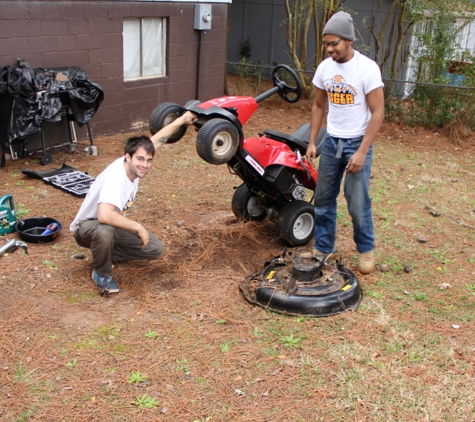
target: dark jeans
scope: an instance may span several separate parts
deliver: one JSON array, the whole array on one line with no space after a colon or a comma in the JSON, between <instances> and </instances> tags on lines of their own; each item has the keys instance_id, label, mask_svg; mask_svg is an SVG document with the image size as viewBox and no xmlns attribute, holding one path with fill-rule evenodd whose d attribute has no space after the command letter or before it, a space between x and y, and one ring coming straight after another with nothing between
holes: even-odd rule
<instances>
[{"instance_id":1,"label":"dark jeans","mask_svg":"<svg viewBox=\"0 0 475 422\"><path fill-rule=\"evenodd\" d=\"M159 258L164 252L164 247L160 240L153 234L149 232L150 239L148 243L145 247L141 247L142 240L134 233L115 228L109 225L102 224L97 220L86 220L80 224L80 226L74 233L74 237L78 245L90 249L93 257L94 270L102 277L107 277L111 275L112 267L115 262L134 260L154 260Z\"/></svg>"},{"instance_id":2,"label":"dark jeans","mask_svg":"<svg viewBox=\"0 0 475 422\"><path fill-rule=\"evenodd\" d=\"M345 140L342 151L341 158L336 158L339 138L333 138L327 133L322 149L319 166L318 180L315 192L315 242L314 247L323 253L330 253L334 251L336 236L337 204L337 198L340 192L340 186L345 172L345 168L350 158L357 150L361 144L362 137ZM347 202L348 210L353 222L354 238L358 252L365 253L374 249L375 241L369 188L371 171L373 146L371 146L366 156L364 165L361 171L346 175L344 183L344 194Z\"/></svg>"}]
</instances>

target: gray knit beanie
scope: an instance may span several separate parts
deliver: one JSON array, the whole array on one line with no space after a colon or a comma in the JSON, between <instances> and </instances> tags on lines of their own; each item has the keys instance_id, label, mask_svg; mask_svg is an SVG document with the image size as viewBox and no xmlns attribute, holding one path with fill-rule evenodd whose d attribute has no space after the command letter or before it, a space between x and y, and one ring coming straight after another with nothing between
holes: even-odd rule
<instances>
[{"instance_id":1,"label":"gray knit beanie","mask_svg":"<svg viewBox=\"0 0 475 422\"><path fill-rule=\"evenodd\" d=\"M352 16L348 13L343 11L339 11L332 16L327 22L324 28L322 35L330 34L339 36L344 39L354 41L355 39L354 29Z\"/></svg>"}]
</instances>

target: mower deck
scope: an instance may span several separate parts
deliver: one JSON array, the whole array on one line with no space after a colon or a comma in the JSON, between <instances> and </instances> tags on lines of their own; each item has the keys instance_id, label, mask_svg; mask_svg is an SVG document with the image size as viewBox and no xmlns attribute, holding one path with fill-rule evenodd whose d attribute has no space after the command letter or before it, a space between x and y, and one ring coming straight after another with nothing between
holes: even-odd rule
<instances>
[{"instance_id":1,"label":"mower deck","mask_svg":"<svg viewBox=\"0 0 475 422\"><path fill-rule=\"evenodd\" d=\"M296 316L302 316L321 317L357 309L361 300L361 291L357 277L340 263L327 260L329 256L317 254L312 250L302 248L289 253L284 249L282 256L276 257L261 270L249 275L240 285L240 289L244 297L251 303L276 312Z\"/></svg>"}]
</instances>

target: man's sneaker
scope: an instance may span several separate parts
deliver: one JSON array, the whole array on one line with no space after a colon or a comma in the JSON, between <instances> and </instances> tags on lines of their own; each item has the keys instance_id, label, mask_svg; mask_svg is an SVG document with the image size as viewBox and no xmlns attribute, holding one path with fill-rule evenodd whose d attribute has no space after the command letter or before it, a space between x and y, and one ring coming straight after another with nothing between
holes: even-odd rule
<instances>
[{"instance_id":1,"label":"man's sneaker","mask_svg":"<svg viewBox=\"0 0 475 422\"><path fill-rule=\"evenodd\" d=\"M115 281L111 276L106 277L102 277L97 274L96 270L94 270L92 274L92 278L94 281L96 285L101 291L109 293L115 293L119 292L119 287Z\"/></svg>"},{"instance_id":2,"label":"man's sneaker","mask_svg":"<svg viewBox=\"0 0 475 422\"><path fill-rule=\"evenodd\" d=\"M373 250L365 253L360 253L358 264L357 268L360 273L364 274L368 274L372 273L375 269L375 263L374 254Z\"/></svg>"}]
</instances>

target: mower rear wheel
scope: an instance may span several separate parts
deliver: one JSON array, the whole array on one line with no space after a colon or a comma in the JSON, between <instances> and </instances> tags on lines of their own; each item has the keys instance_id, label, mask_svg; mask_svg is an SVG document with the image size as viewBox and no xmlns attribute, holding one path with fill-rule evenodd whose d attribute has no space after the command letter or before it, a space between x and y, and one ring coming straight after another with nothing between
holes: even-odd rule
<instances>
[{"instance_id":1,"label":"mower rear wheel","mask_svg":"<svg viewBox=\"0 0 475 422\"><path fill-rule=\"evenodd\" d=\"M157 106L153 111L149 119L149 126L151 134L153 135L159 131L164 127L172 122L182 115L184 111L183 107L171 102L166 102ZM186 125L182 125L171 135L167 141L167 143L174 143L180 140L184 135L186 133L187 127Z\"/></svg>"},{"instance_id":2,"label":"mower rear wheel","mask_svg":"<svg viewBox=\"0 0 475 422\"><path fill-rule=\"evenodd\" d=\"M313 205L303 200L295 200L284 205L279 212L276 227L279 234L288 245L293 247L306 245L313 238L314 228L314 224L315 214Z\"/></svg>"},{"instance_id":3,"label":"mower rear wheel","mask_svg":"<svg viewBox=\"0 0 475 422\"><path fill-rule=\"evenodd\" d=\"M234 124L224 119L216 118L210 120L202 126L197 135L196 144L197 153L202 159L210 164L218 165L227 163L236 153L239 146L239 133Z\"/></svg>"},{"instance_id":4,"label":"mower rear wheel","mask_svg":"<svg viewBox=\"0 0 475 422\"><path fill-rule=\"evenodd\" d=\"M232 210L234 214L238 220L246 220L261 221L265 219L267 214L266 210L260 206L260 202L259 198L251 193L248 188L246 184L241 184L235 191L232 200Z\"/></svg>"}]
</instances>

